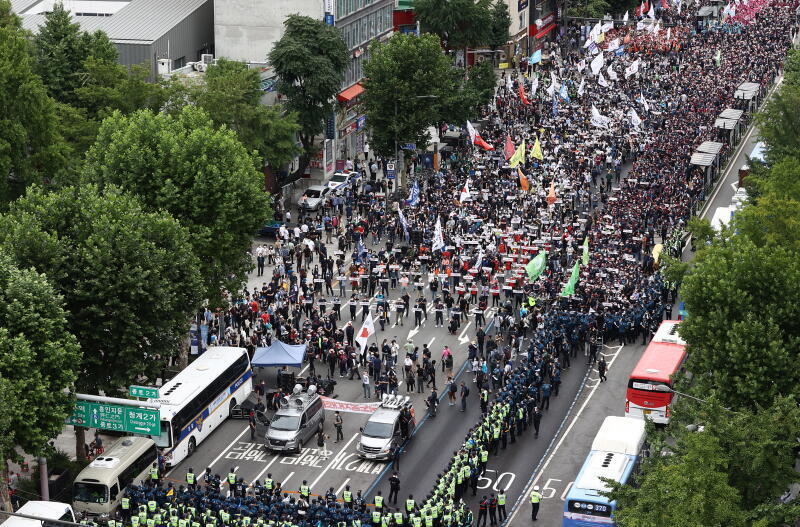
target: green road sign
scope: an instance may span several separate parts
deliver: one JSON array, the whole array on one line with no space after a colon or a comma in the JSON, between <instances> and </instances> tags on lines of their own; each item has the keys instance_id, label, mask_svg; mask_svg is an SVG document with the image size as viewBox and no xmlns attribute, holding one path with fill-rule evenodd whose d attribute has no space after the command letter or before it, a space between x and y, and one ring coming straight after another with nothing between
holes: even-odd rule
<instances>
[{"instance_id":1,"label":"green road sign","mask_svg":"<svg viewBox=\"0 0 800 527\"><path fill-rule=\"evenodd\" d=\"M160 410L141 408L112 404L83 401L76 401L73 414L67 418L66 423L71 425L125 432L134 434L155 435L160 435Z\"/></svg>"},{"instance_id":2,"label":"green road sign","mask_svg":"<svg viewBox=\"0 0 800 527\"><path fill-rule=\"evenodd\" d=\"M132 397L144 398L151 399L155 399L159 398L159 392L158 388L145 387L141 386L134 386L129 386L129 396Z\"/></svg>"}]
</instances>

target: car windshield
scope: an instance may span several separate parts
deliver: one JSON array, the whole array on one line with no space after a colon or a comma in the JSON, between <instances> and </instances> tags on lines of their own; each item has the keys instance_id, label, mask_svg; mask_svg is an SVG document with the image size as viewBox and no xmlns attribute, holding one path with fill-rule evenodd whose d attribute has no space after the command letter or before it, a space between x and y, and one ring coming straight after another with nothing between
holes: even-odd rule
<instances>
[{"instance_id":1,"label":"car windshield","mask_svg":"<svg viewBox=\"0 0 800 527\"><path fill-rule=\"evenodd\" d=\"M273 420L270 425L270 428L278 430L288 431L292 431L297 430L300 422L300 417L296 415L282 415L278 414L274 416Z\"/></svg>"},{"instance_id":2,"label":"car windshield","mask_svg":"<svg viewBox=\"0 0 800 527\"><path fill-rule=\"evenodd\" d=\"M363 435L368 437L383 438L390 438L393 434L394 425L391 423L383 423L371 421L368 421L362 432Z\"/></svg>"},{"instance_id":3,"label":"car windshield","mask_svg":"<svg viewBox=\"0 0 800 527\"><path fill-rule=\"evenodd\" d=\"M75 482L73 490L73 500L90 503L106 503L108 500L108 489L105 485L93 483L79 482Z\"/></svg>"},{"instance_id":4,"label":"car windshield","mask_svg":"<svg viewBox=\"0 0 800 527\"><path fill-rule=\"evenodd\" d=\"M339 183L343 182L347 180L347 177L344 175L335 175L331 177L330 181L332 182Z\"/></svg>"},{"instance_id":5,"label":"car windshield","mask_svg":"<svg viewBox=\"0 0 800 527\"><path fill-rule=\"evenodd\" d=\"M316 198L320 197L320 191L313 189L309 189L305 191L305 196L309 198Z\"/></svg>"}]
</instances>

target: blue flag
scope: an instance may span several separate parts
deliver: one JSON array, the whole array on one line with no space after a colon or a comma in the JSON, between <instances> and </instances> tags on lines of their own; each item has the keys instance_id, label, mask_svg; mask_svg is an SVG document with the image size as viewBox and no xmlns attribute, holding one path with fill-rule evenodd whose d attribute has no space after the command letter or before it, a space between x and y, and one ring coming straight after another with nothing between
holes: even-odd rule
<instances>
[{"instance_id":1,"label":"blue flag","mask_svg":"<svg viewBox=\"0 0 800 527\"><path fill-rule=\"evenodd\" d=\"M557 97L553 97L552 104L552 114L554 117L558 115L558 99Z\"/></svg>"},{"instance_id":2,"label":"blue flag","mask_svg":"<svg viewBox=\"0 0 800 527\"><path fill-rule=\"evenodd\" d=\"M409 232L408 229L408 223L401 209L398 208L398 213L400 222L403 228L405 240L408 242L410 238Z\"/></svg>"},{"instance_id":3,"label":"blue flag","mask_svg":"<svg viewBox=\"0 0 800 527\"><path fill-rule=\"evenodd\" d=\"M542 51L543 50L539 49L532 54L529 60L529 64L536 64L540 62L541 62L542 58Z\"/></svg>"},{"instance_id":4,"label":"blue flag","mask_svg":"<svg viewBox=\"0 0 800 527\"><path fill-rule=\"evenodd\" d=\"M419 202L420 189L417 181L415 181L410 191L409 197L406 201L406 205L413 207L417 206Z\"/></svg>"},{"instance_id":5,"label":"blue flag","mask_svg":"<svg viewBox=\"0 0 800 527\"><path fill-rule=\"evenodd\" d=\"M567 89L566 82L562 84L559 93L559 95L564 101L569 102L570 100Z\"/></svg>"},{"instance_id":6,"label":"blue flag","mask_svg":"<svg viewBox=\"0 0 800 527\"><path fill-rule=\"evenodd\" d=\"M366 253L366 249L362 239L360 239L357 248L357 257L358 261L361 261L363 257Z\"/></svg>"}]
</instances>

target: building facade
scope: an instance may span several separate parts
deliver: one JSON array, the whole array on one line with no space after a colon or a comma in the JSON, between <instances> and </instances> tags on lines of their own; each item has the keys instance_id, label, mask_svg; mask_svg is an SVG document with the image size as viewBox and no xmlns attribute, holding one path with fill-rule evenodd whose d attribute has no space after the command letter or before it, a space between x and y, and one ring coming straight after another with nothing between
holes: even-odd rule
<instances>
[{"instance_id":1,"label":"building facade","mask_svg":"<svg viewBox=\"0 0 800 527\"><path fill-rule=\"evenodd\" d=\"M157 76L159 60L165 61L170 68L180 68L188 63L201 60L202 54L214 54L214 43L213 0L120 0L111 2L98 0L63 0L63 4L83 31L92 32L102 29L118 49L120 63L127 66L144 64L151 68L153 78ZM44 22L46 14L51 11L56 0L12 0L12 10L21 16L24 28L36 33Z\"/></svg>"}]
</instances>

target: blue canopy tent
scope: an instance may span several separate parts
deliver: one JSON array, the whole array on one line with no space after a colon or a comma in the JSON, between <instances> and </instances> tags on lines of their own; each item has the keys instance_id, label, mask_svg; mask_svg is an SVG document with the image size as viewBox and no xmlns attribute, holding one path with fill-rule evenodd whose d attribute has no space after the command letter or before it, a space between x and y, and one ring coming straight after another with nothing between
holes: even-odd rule
<instances>
[{"instance_id":1,"label":"blue canopy tent","mask_svg":"<svg viewBox=\"0 0 800 527\"><path fill-rule=\"evenodd\" d=\"M271 346L267 348L262 347L256 348L251 364L255 367L276 367L285 366L300 367L302 364L307 345L291 345L275 340Z\"/></svg>"}]
</instances>

